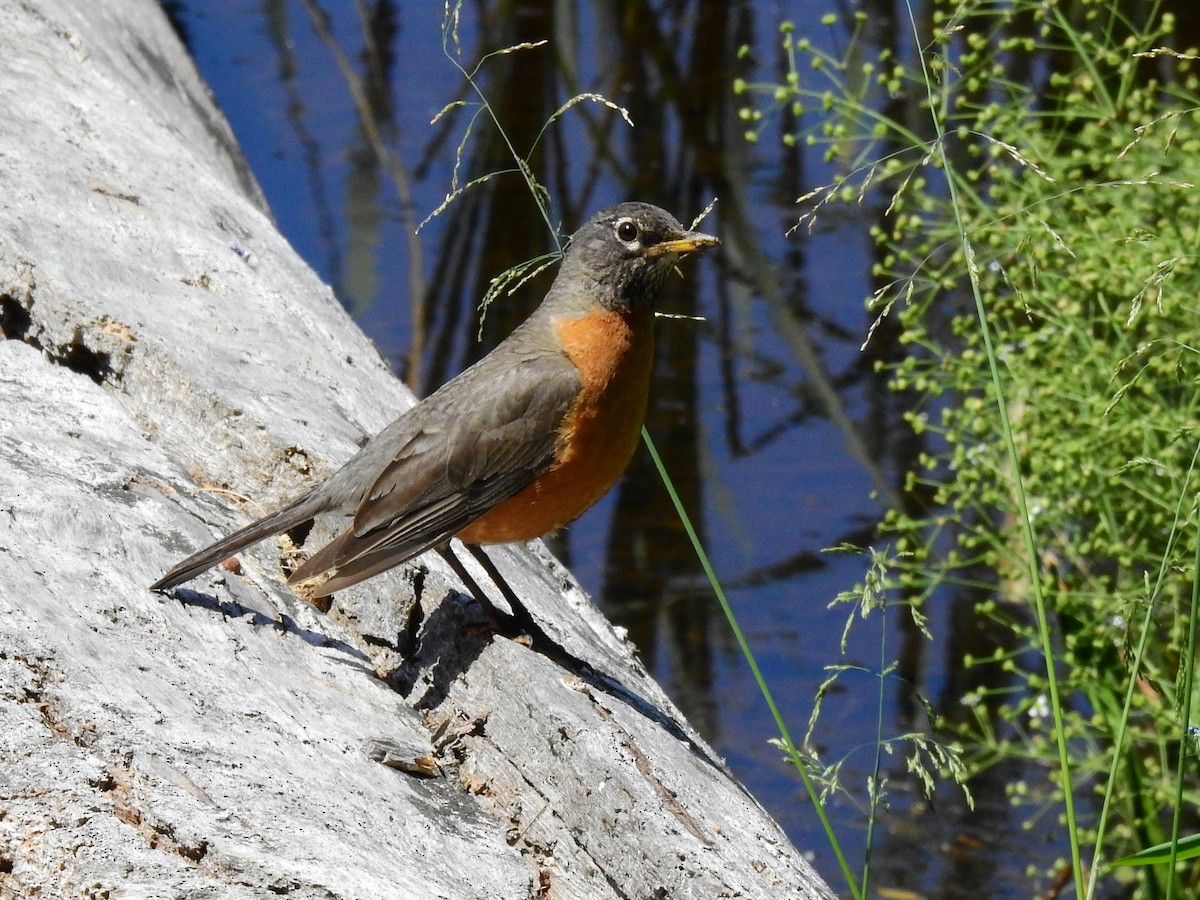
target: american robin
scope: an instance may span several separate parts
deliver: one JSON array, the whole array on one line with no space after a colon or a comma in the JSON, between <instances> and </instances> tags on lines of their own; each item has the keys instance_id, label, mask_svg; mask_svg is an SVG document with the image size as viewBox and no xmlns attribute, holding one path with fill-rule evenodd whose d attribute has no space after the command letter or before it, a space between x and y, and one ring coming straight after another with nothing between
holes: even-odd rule
<instances>
[{"instance_id":1,"label":"american robin","mask_svg":"<svg viewBox=\"0 0 1200 900\"><path fill-rule=\"evenodd\" d=\"M635 451L646 412L653 345L654 302L667 275L682 255L719 244L715 237L685 229L670 213L646 203L626 202L597 212L572 236L553 285L536 311L493 351L392 422L329 479L294 502L185 559L152 585L152 591L178 586L254 542L288 530L321 514L335 513L354 517L347 528L290 574L289 584L305 583L308 596L320 599L458 538L468 546L532 540L568 524L597 502L619 478Z\"/></svg>"}]
</instances>

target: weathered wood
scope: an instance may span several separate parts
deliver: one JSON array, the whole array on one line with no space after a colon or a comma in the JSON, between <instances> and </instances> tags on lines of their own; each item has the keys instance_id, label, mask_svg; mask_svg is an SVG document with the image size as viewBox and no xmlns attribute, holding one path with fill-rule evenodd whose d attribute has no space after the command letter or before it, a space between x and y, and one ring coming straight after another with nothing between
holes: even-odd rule
<instances>
[{"instance_id":1,"label":"weathered wood","mask_svg":"<svg viewBox=\"0 0 1200 900\"><path fill-rule=\"evenodd\" d=\"M502 548L492 554L545 633L607 678L586 676L477 627L478 615L435 555L339 595L322 617L281 586L280 548L269 542L242 556L242 573L212 572L168 598L145 589L171 562L328 472L411 401L361 333L276 231L224 121L152 0L46 0L0 6L0 326L0 521L0 896L258 897L265 896L376 898L830 897L830 893L770 819L692 731L564 569L541 548Z\"/></svg>"}]
</instances>

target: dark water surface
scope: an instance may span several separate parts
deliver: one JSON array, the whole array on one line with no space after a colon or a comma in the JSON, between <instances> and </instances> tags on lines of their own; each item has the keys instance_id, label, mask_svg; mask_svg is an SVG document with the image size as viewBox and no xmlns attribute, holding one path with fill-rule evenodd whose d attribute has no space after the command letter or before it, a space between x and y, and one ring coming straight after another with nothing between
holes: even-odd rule
<instances>
[{"instance_id":1,"label":"dark water surface","mask_svg":"<svg viewBox=\"0 0 1200 900\"><path fill-rule=\"evenodd\" d=\"M757 145L744 142L732 79L779 80L779 22L786 17L815 42L836 50L846 33L820 18L844 7L835 1L706 3L505 3L480 1L462 9L460 62L471 71L482 53L546 38L551 44L489 59L476 77L518 151L526 154L550 113L580 91L597 91L630 110L632 129L601 104L580 104L547 129L530 164L551 195L551 219L568 233L594 209L629 197L659 203L687 222L717 196L716 213L701 226L724 240L720 253L689 261L663 305L706 321L663 320L650 427L795 738L802 738L826 665L860 665L826 701L815 744L827 763L846 758L841 778L850 793L831 797L830 812L853 869L860 870L865 852L867 780L874 765L876 735L928 729L924 714L899 677L879 682L880 661L904 656L903 674L935 704L956 702L950 660L965 639L954 608L931 609L932 644L914 636L900 615L857 623L844 658L838 648L849 607L826 607L865 575L863 557L822 552L845 541L864 546L916 448L874 363L900 353L886 327L863 353L874 249L867 230L881 211L870 203L823 218L812 233L786 234L799 217L795 199L833 176L819 148L787 149L769 127ZM177 0L172 6L204 75L229 119L284 233L335 290L399 373L424 393L494 345L542 297L545 277L491 308L478 344L476 306L491 276L555 246L506 149L443 48L443 6L440 2L324 3L322 14L307 0ZM628 629L647 663L690 718L838 891L849 895L802 785L767 740L778 734L645 452L617 491L560 537L555 545L612 620ZM1054 859L1057 822L1045 820L1026 833L1003 793L1010 772L1000 771L974 785L980 809L969 816L954 785L941 786L930 807L899 756L883 756L891 809L882 816L872 860L874 886L930 897L1021 898L1046 885L1025 875L1025 862ZM412 238L414 229L449 193L460 140L471 129L459 163L459 184L500 169L510 171L470 190ZM337 58L341 52L372 112L365 129ZM457 99L470 102L430 124L441 108Z\"/></svg>"}]
</instances>

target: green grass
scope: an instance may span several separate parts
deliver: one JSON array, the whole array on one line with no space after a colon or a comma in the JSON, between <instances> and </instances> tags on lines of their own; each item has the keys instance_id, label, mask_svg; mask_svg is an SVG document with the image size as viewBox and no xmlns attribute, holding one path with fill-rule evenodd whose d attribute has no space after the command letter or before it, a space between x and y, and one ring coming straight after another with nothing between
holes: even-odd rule
<instances>
[{"instance_id":1,"label":"green grass","mask_svg":"<svg viewBox=\"0 0 1200 900\"><path fill-rule=\"evenodd\" d=\"M1113 1L978 3L937 4L928 34L914 28L916 52L908 59L867 46L865 17L841 57L820 53L788 27L780 33L794 68L783 84L738 84L747 102L743 118L757 140L773 126L775 112L821 108L820 127L784 138L823 146L843 176L806 196L802 224L810 226L831 204L870 202L880 208L878 291L869 301L877 315L897 317L908 353L889 373L894 387L919 398L909 420L928 448L906 486L923 511L889 513L878 538L893 548L885 581L897 597L983 596L975 610L1008 636L989 653L960 661L993 686L961 699L975 715L955 731L970 771L1011 759L1040 761L1056 774L1058 814L1069 836L1076 897L1090 896L1111 873L1106 862L1198 828L1196 766L1186 765L1191 707L1198 549L1194 458L1200 443L1200 278L1200 199L1189 178L1200 171L1200 101L1192 51L1169 53L1173 23L1158 3L1120 4ZM1200 884L1200 869L1168 862L1137 869L1137 896L1190 896Z\"/></svg>"}]
</instances>

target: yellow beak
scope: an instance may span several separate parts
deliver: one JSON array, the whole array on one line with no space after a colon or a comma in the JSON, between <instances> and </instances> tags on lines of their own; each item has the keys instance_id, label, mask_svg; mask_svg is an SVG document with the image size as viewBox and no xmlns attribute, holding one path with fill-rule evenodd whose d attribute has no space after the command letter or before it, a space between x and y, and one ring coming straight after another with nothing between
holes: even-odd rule
<instances>
[{"instance_id":1,"label":"yellow beak","mask_svg":"<svg viewBox=\"0 0 1200 900\"><path fill-rule=\"evenodd\" d=\"M670 254L682 255L710 247L720 245L720 240L714 236L698 232L687 232L679 238L661 242L646 249L645 255L652 258Z\"/></svg>"}]
</instances>

